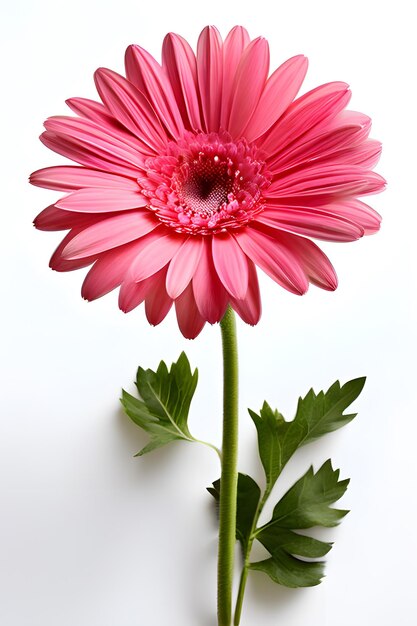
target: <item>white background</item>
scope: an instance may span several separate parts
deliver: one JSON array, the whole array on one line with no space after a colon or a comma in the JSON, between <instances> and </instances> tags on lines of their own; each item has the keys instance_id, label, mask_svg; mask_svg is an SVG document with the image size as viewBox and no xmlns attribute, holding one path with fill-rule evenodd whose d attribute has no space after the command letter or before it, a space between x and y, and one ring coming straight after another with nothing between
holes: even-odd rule
<instances>
[{"instance_id":1,"label":"white background","mask_svg":"<svg viewBox=\"0 0 417 626\"><path fill-rule=\"evenodd\" d=\"M179 333L173 313L158 329L148 327L142 308L126 316L118 310L116 293L88 305L78 295L84 270L67 274L52 273L46 264L61 235L34 231L31 219L60 194L29 187L25 181L32 170L65 161L45 149L37 139L46 116L66 113L65 98L72 96L96 97L92 77L95 67L106 66L121 71L125 46L138 42L158 57L163 36L167 31L181 32L194 46L200 29L209 22L217 25L224 36L236 22L247 26L252 36L264 35L270 41L272 69L293 54L304 53L311 59L305 90L329 80L346 80L353 89L352 107L374 118L373 136L384 141L384 152L378 169L389 181L388 191L371 202L384 218L381 233L353 244L324 244L339 274L340 286L334 294L313 288L302 299L285 292L268 279L262 279L264 315L256 328L239 324L241 371L241 436L240 469L263 481L255 450L255 432L245 407L259 408L264 398L292 419L298 395L364 374L369 378L362 397L355 404L360 416L348 427L307 448L291 462L275 498L313 462L317 466L330 456L352 484L340 505L353 510L339 527L321 535L335 541L322 586L308 590L288 590L277 586L259 572L251 573L241 626L369 626L415 625L416 494L415 331L416 128L415 53L411 46L415 28L408 1L324 0L289 2L246 1L172 2L17 0L6 7L1 22L1 195L2 341L0 470L1 491L0 624L15 626L215 626L216 524L205 487L220 474L215 455L208 449L179 442L141 459L132 458L147 439L122 413L117 402L122 386L132 391L136 366L155 367L161 358L171 362L185 348L193 365L199 367L200 379L190 419L191 430L199 437L220 443L221 363L219 328L208 326L196 341L185 341Z\"/></svg>"}]
</instances>

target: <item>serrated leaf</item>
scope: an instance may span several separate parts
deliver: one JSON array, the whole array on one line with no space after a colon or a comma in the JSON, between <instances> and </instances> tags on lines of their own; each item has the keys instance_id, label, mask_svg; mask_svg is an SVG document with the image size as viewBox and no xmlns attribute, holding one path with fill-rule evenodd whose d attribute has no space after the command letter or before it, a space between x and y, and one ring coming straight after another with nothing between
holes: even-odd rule
<instances>
[{"instance_id":1,"label":"serrated leaf","mask_svg":"<svg viewBox=\"0 0 417 626\"><path fill-rule=\"evenodd\" d=\"M319 584L324 575L324 562L306 562L296 558L285 552L281 551L272 557L268 559L250 564L250 569L262 571L268 575L274 582L292 588L317 586Z\"/></svg>"},{"instance_id":2,"label":"serrated leaf","mask_svg":"<svg viewBox=\"0 0 417 626\"><path fill-rule=\"evenodd\" d=\"M304 561L302 557L313 559L325 556L331 548L331 544L300 534L294 531L318 526L335 526L348 512L329 507L345 493L349 480L339 481L339 470L333 470L329 459L315 474L312 467L291 487L274 508L272 520L256 531L256 537L271 554L271 558L251 564L250 568L264 571L277 583L290 587L298 587L313 586L319 584L323 575L324 563L320 561Z\"/></svg>"},{"instance_id":3,"label":"serrated leaf","mask_svg":"<svg viewBox=\"0 0 417 626\"><path fill-rule=\"evenodd\" d=\"M282 549L293 555L310 558L317 558L325 556L330 550L333 544L321 541L306 535L302 535L292 530L275 525L275 527L267 528L260 533L257 537L272 555L278 549Z\"/></svg>"},{"instance_id":4,"label":"serrated leaf","mask_svg":"<svg viewBox=\"0 0 417 626\"><path fill-rule=\"evenodd\" d=\"M236 538L241 544L243 552L246 550L251 533L254 519L257 511L261 493L258 485L250 476L240 473L238 475L237 500L236 529ZM220 498L220 480L213 482L213 486L207 489L216 500L218 502Z\"/></svg>"},{"instance_id":5,"label":"serrated leaf","mask_svg":"<svg viewBox=\"0 0 417 626\"><path fill-rule=\"evenodd\" d=\"M348 511L331 508L330 505L340 499L345 492L349 483L349 479L339 481L340 470L333 470L330 460L327 460L315 474L312 467L291 487L274 508L271 522L267 526L275 524L282 528L299 529L310 528L317 525L328 527L335 526L346 515Z\"/></svg>"},{"instance_id":6,"label":"serrated leaf","mask_svg":"<svg viewBox=\"0 0 417 626\"><path fill-rule=\"evenodd\" d=\"M187 423L190 404L196 388L198 377L197 369L193 374L187 357L183 351L176 363L172 364L169 371L165 363L161 361L156 372L149 369L138 368L136 384L139 394L140 400L123 390L121 401L126 413L133 421L150 435L151 441L137 454L140 456L172 441L180 439L194 441L189 431Z\"/></svg>"},{"instance_id":7,"label":"serrated leaf","mask_svg":"<svg viewBox=\"0 0 417 626\"><path fill-rule=\"evenodd\" d=\"M337 380L326 392L321 391L318 395L311 389L305 397L299 399L296 414L292 422L286 422L281 414L277 410L273 411L265 401L259 415L248 409L257 430L259 453L266 477L268 493L271 490L282 470L295 451L300 447L314 440L343 426L352 420L356 414L344 414L345 409L358 397L365 383L365 378L360 378L347 382L342 388Z\"/></svg>"},{"instance_id":8,"label":"serrated leaf","mask_svg":"<svg viewBox=\"0 0 417 626\"><path fill-rule=\"evenodd\" d=\"M261 460L265 472L267 485L268 490L272 489L286 461L283 455L285 451L283 444L284 438L289 425L278 411L273 411L267 402L264 403L259 416L249 408L249 413L256 427L258 436L258 447Z\"/></svg>"},{"instance_id":9,"label":"serrated leaf","mask_svg":"<svg viewBox=\"0 0 417 626\"><path fill-rule=\"evenodd\" d=\"M300 398L298 403L296 416L292 424L296 421L304 426L303 438L300 445L304 445L326 434L334 431L350 422L356 415L356 413L344 415L346 409L360 394L366 382L366 377L362 377L350 381L341 387L338 380L329 388L327 392L322 391L316 395L312 388L304 399Z\"/></svg>"}]
</instances>

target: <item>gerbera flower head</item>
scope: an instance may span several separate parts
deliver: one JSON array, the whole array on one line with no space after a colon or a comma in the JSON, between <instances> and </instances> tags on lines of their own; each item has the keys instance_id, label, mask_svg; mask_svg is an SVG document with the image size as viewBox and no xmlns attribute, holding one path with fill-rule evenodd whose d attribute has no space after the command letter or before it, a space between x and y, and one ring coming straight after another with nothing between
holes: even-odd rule
<instances>
[{"instance_id":1,"label":"gerbera flower head","mask_svg":"<svg viewBox=\"0 0 417 626\"><path fill-rule=\"evenodd\" d=\"M70 230L51 258L50 267L61 272L92 265L82 285L82 296L91 301L120 286L119 305L126 313L145 301L146 316L151 324L160 324L174 303L181 332L193 339L206 323L219 323L229 303L246 323L257 324L261 313L257 267L294 294L305 294L310 282L326 290L335 290L338 281L331 262L310 238L332 241L351 241L379 230L380 215L357 198L383 190L384 179L372 171L380 155L380 143L368 138L371 124L369 117L346 109L351 94L345 82L327 83L295 99L308 69L305 56L291 57L269 76L269 48L265 38L250 39L246 30L238 25L223 40L215 27L206 27L199 37L196 54L182 37L170 33L164 39L161 65L140 46L129 46L125 56L126 78L110 70L99 68L94 79L102 103L75 97L66 102L75 115L48 118L41 140L47 147L79 164L45 168L32 174L32 184L68 193L39 214L34 223L41 230Z\"/></svg>"}]
</instances>

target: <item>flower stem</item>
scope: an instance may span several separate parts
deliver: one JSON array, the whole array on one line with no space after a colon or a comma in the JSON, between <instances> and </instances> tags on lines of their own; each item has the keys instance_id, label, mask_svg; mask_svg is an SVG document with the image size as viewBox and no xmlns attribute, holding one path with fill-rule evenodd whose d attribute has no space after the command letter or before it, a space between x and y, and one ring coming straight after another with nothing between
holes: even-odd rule
<instances>
[{"instance_id":1,"label":"flower stem","mask_svg":"<svg viewBox=\"0 0 417 626\"><path fill-rule=\"evenodd\" d=\"M233 573L236 530L237 480L238 428L238 360L235 316L233 310L229 306L220 324L222 337L223 359L223 429L222 452L222 464L220 488L219 534L218 557L218 626L231 626Z\"/></svg>"}]
</instances>

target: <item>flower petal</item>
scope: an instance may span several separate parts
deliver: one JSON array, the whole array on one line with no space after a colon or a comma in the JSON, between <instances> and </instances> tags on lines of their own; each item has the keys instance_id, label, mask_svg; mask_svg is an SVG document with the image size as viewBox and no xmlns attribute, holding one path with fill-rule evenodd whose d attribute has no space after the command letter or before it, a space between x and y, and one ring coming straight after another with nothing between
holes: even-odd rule
<instances>
[{"instance_id":1,"label":"flower petal","mask_svg":"<svg viewBox=\"0 0 417 626\"><path fill-rule=\"evenodd\" d=\"M299 141L301 137L307 137L317 133L319 128L326 124L345 108L351 95L347 84L342 82L333 82L315 88L294 101L288 108L285 113L264 136L257 140L258 147L272 155L282 151L289 145Z\"/></svg>"},{"instance_id":2,"label":"flower petal","mask_svg":"<svg viewBox=\"0 0 417 626\"><path fill-rule=\"evenodd\" d=\"M358 225L364 230L364 234L368 235L376 233L380 229L381 217L376 211L366 204L358 200L352 199L344 199L334 203L326 205L322 208L327 212L343 217Z\"/></svg>"},{"instance_id":3,"label":"flower petal","mask_svg":"<svg viewBox=\"0 0 417 626\"><path fill-rule=\"evenodd\" d=\"M121 129L125 132L123 128L115 118L102 103L94 101L90 99L76 97L67 99L66 103L69 108L78 115L99 124L107 126Z\"/></svg>"},{"instance_id":4,"label":"flower petal","mask_svg":"<svg viewBox=\"0 0 417 626\"><path fill-rule=\"evenodd\" d=\"M55 271L62 272L70 271L82 268L92 264L97 259L99 255L95 254L78 259L72 260L65 259L63 252L67 246L71 243L73 239L77 237L83 229L79 228L73 228L64 238L54 252L49 263L49 267Z\"/></svg>"},{"instance_id":5,"label":"flower petal","mask_svg":"<svg viewBox=\"0 0 417 626\"><path fill-rule=\"evenodd\" d=\"M84 228L92 224L96 223L99 219L97 215L83 215L58 209L54 205L50 205L41 212L34 220L34 225L37 229L45 231L53 231L66 230L76 228Z\"/></svg>"},{"instance_id":6,"label":"flower petal","mask_svg":"<svg viewBox=\"0 0 417 626\"><path fill-rule=\"evenodd\" d=\"M186 236L174 233L166 228L160 228L154 236L148 237L146 244L137 256L131 266L129 272L129 280L139 282L158 272L164 266L169 263L186 239Z\"/></svg>"},{"instance_id":7,"label":"flower petal","mask_svg":"<svg viewBox=\"0 0 417 626\"><path fill-rule=\"evenodd\" d=\"M197 87L197 78L196 61L195 56L188 42L180 36L173 33L166 34L163 44L162 55L163 67L170 81L185 127L191 130L202 130L202 123L200 115L198 92Z\"/></svg>"},{"instance_id":8,"label":"flower petal","mask_svg":"<svg viewBox=\"0 0 417 626\"><path fill-rule=\"evenodd\" d=\"M194 339L201 331L206 321L199 311L196 304L191 284L186 288L183 292L175 301L177 319L180 330L184 336L189 339Z\"/></svg>"},{"instance_id":9,"label":"flower petal","mask_svg":"<svg viewBox=\"0 0 417 626\"><path fill-rule=\"evenodd\" d=\"M362 227L346 218L314 207L282 206L266 207L266 209L256 217L256 221L274 228L328 241L343 242L354 241L360 238L364 235L364 231Z\"/></svg>"},{"instance_id":10,"label":"flower petal","mask_svg":"<svg viewBox=\"0 0 417 626\"><path fill-rule=\"evenodd\" d=\"M264 38L260 37L251 42L244 51L237 69L233 87L233 98L231 108L230 117L227 129L235 139L240 137L255 109L258 104L260 97L265 85L269 69L269 48L268 43Z\"/></svg>"},{"instance_id":11,"label":"flower petal","mask_svg":"<svg viewBox=\"0 0 417 626\"><path fill-rule=\"evenodd\" d=\"M164 267L150 279L152 282L150 287L146 295L145 304L145 311L147 319L150 324L155 326L162 322L172 307L173 301L168 295L165 286L166 280L167 268Z\"/></svg>"},{"instance_id":12,"label":"flower petal","mask_svg":"<svg viewBox=\"0 0 417 626\"><path fill-rule=\"evenodd\" d=\"M233 88L236 71L242 56L244 50L249 43L250 39L249 35L246 29L240 26L235 26L229 33L226 38L223 47L223 78L221 112L221 128L227 128L229 122L231 106L234 93Z\"/></svg>"},{"instance_id":13,"label":"flower petal","mask_svg":"<svg viewBox=\"0 0 417 626\"><path fill-rule=\"evenodd\" d=\"M149 211L124 213L105 219L82 230L67 246L63 252L64 259L72 260L98 254L121 245L128 243L149 233L159 226L153 215Z\"/></svg>"},{"instance_id":14,"label":"flower petal","mask_svg":"<svg viewBox=\"0 0 417 626\"><path fill-rule=\"evenodd\" d=\"M45 128L52 133L61 136L61 135L77 141L81 144L83 141L97 148L107 149L110 155L115 152L122 151L120 155L122 157L124 153L134 159L134 164L139 156L139 163L143 164L145 155L153 154L145 143L131 133L125 128L113 117L109 116L109 121L96 121L82 117L62 116L53 116L48 118L44 123Z\"/></svg>"},{"instance_id":15,"label":"flower petal","mask_svg":"<svg viewBox=\"0 0 417 626\"><path fill-rule=\"evenodd\" d=\"M224 315L229 299L229 297L218 276L213 263L211 244L211 238L205 237L203 241L204 245L200 260L192 281L193 291L196 303L199 311L202 317L212 324L220 321Z\"/></svg>"},{"instance_id":16,"label":"flower petal","mask_svg":"<svg viewBox=\"0 0 417 626\"><path fill-rule=\"evenodd\" d=\"M125 61L126 75L128 79L138 90L144 94L151 104L160 120L173 138L178 138L183 134L184 126L175 98L171 85L167 77L159 63L145 50L139 46L132 45L127 48L125 56Z\"/></svg>"},{"instance_id":17,"label":"flower petal","mask_svg":"<svg viewBox=\"0 0 417 626\"><path fill-rule=\"evenodd\" d=\"M108 160L107 155L103 155L102 151L93 148L85 143L81 146L78 140L73 140L70 138L46 131L40 137L41 142L49 149L63 156L88 167L94 167L98 169L105 169L125 175L134 176L138 174L138 170L121 165L117 160Z\"/></svg>"},{"instance_id":18,"label":"flower petal","mask_svg":"<svg viewBox=\"0 0 417 626\"><path fill-rule=\"evenodd\" d=\"M172 259L168 268L166 284L166 289L169 296L174 299L178 297L184 290L192 279L200 260L203 249L203 237L190 236L184 242Z\"/></svg>"},{"instance_id":19,"label":"flower petal","mask_svg":"<svg viewBox=\"0 0 417 626\"><path fill-rule=\"evenodd\" d=\"M341 198L331 203L322 204L318 207L312 206L288 206L277 204L266 206L265 210L256 217L257 221L272 227L318 238L336 241L351 241L365 235L372 234L380 230L381 216L373 209L359 200L346 198ZM321 226L319 220L323 220Z\"/></svg>"},{"instance_id":20,"label":"flower petal","mask_svg":"<svg viewBox=\"0 0 417 626\"><path fill-rule=\"evenodd\" d=\"M333 291L337 288L338 282L337 276L335 271L327 256L320 250L316 244L309 240L301 237L293 236L288 236L292 238L288 240L287 245L298 258L310 282L321 288L329 291Z\"/></svg>"},{"instance_id":21,"label":"flower petal","mask_svg":"<svg viewBox=\"0 0 417 626\"><path fill-rule=\"evenodd\" d=\"M202 107L203 116L205 121L205 131L210 132L219 130L222 95L223 69L223 43L219 32L214 26L208 26L201 32L197 46L197 74Z\"/></svg>"},{"instance_id":22,"label":"flower petal","mask_svg":"<svg viewBox=\"0 0 417 626\"><path fill-rule=\"evenodd\" d=\"M314 166L307 166L300 170L294 171L273 181L265 194L265 198L268 204L268 199L292 197L321 196L329 197L336 196L353 196L377 193L383 190L386 184L384 179L379 174L355 165L347 166L343 164L326 164Z\"/></svg>"},{"instance_id":23,"label":"flower petal","mask_svg":"<svg viewBox=\"0 0 417 626\"><path fill-rule=\"evenodd\" d=\"M69 211L84 213L100 213L129 210L143 207L147 205L147 201L137 190L136 192L127 190L107 188L106 189L94 188L87 188L78 190L60 199L56 204L57 207Z\"/></svg>"},{"instance_id":24,"label":"flower petal","mask_svg":"<svg viewBox=\"0 0 417 626\"><path fill-rule=\"evenodd\" d=\"M314 136L305 142L301 141L290 147L270 162L269 169L273 174L283 173L288 169L304 165L310 162L314 161L314 165L319 164L324 161L334 162L340 150L357 146L363 139L369 131L365 126L351 124L324 131Z\"/></svg>"},{"instance_id":25,"label":"flower petal","mask_svg":"<svg viewBox=\"0 0 417 626\"><path fill-rule=\"evenodd\" d=\"M275 231L274 237L248 226L246 229L239 232L235 236L242 249L248 257L275 281L286 289L298 295L305 293L308 288L308 282L304 272L297 258L282 242L281 232Z\"/></svg>"},{"instance_id":26,"label":"flower petal","mask_svg":"<svg viewBox=\"0 0 417 626\"><path fill-rule=\"evenodd\" d=\"M238 300L231 297L231 305L245 323L252 325L256 325L260 319L261 313L261 303L258 279L255 265L252 261L248 260L249 277L247 294L243 300Z\"/></svg>"},{"instance_id":27,"label":"flower petal","mask_svg":"<svg viewBox=\"0 0 417 626\"><path fill-rule=\"evenodd\" d=\"M102 127L88 120L60 116L62 117L49 118L45 123L46 132L41 135L40 139L49 148L85 166L112 172L135 178L144 168L144 156L140 151L139 141L135 149L125 142L123 137L109 129Z\"/></svg>"},{"instance_id":28,"label":"flower petal","mask_svg":"<svg viewBox=\"0 0 417 626\"><path fill-rule=\"evenodd\" d=\"M30 175L29 182L36 186L61 191L71 191L89 187L111 189L121 189L135 191L139 190L137 182L129 178L106 172L94 170L86 167L68 166L54 166L41 169L34 172Z\"/></svg>"},{"instance_id":29,"label":"flower petal","mask_svg":"<svg viewBox=\"0 0 417 626\"><path fill-rule=\"evenodd\" d=\"M358 165L365 169L372 169L378 163L381 153L382 147L379 141L368 139L368 140L359 145L340 151L332 155L331 159L333 163L339 163L347 165Z\"/></svg>"},{"instance_id":30,"label":"flower petal","mask_svg":"<svg viewBox=\"0 0 417 626\"><path fill-rule=\"evenodd\" d=\"M155 152L165 148L167 141L167 137L154 110L145 96L127 80L115 72L106 68L99 68L94 75L96 87L101 98L115 118Z\"/></svg>"},{"instance_id":31,"label":"flower petal","mask_svg":"<svg viewBox=\"0 0 417 626\"><path fill-rule=\"evenodd\" d=\"M121 310L126 313L130 312L144 301L149 291L152 287L154 283L154 276L153 276L138 283L130 280L125 280L121 285L118 302Z\"/></svg>"},{"instance_id":32,"label":"flower petal","mask_svg":"<svg viewBox=\"0 0 417 626\"><path fill-rule=\"evenodd\" d=\"M250 142L255 140L267 131L286 110L296 96L301 86L307 72L308 62L307 58L302 55L298 55L288 60L277 69L269 78L263 91L258 104L244 132L245 138Z\"/></svg>"},{"instance_id":33,"label":"flower petal","mask_svg":"<svg viewBox=\"0 0 417 626\"><path fill-rule=\"evenodd\" d=\"M246 256L232 235L226 233L213 236L212 247L212 252L215 269L222 283L232 297L241 300L245 298L248 287L248 265Z\"/></svg>"},{"instance_id":34,"label":"flower petal","mask_svg":"<svg viewBox=\"0 0 417 626\"><path fill-rule=\"evenodd\" d=\"M104 295L119 286L124 280L128 270L132 262L144 244L144 237L138 240L118 247L102 254L89 271L84 280L82 287L82 297L89 301L94 300Z\"/></svg>"}]
</instances>

